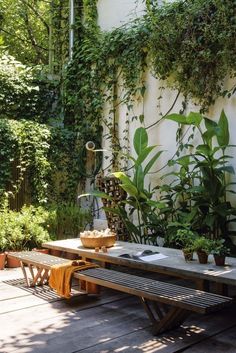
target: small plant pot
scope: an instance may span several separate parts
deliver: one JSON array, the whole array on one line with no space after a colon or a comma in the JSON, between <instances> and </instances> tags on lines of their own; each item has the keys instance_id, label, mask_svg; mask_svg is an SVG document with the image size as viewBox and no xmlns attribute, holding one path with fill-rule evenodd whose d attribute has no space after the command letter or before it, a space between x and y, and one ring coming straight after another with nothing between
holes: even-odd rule
<instances>
[{"instance_id":1,"label":"small plant pot","mask_svg":"<svg viewBox=\"0 0 236 353\"><path fill-rule=\"evenodd\" d=\"M6 258L6 254L4 253L0 253L0 270L3 270L5 267Z\"/></svg>"},{"instance_id":2,"label":"small plant pot","mask_svg":"<svg viewBox=\"0 0 236 353\"><path fill-rule=\"evenodd\" d=\"M13 258L9 257L8 254L11 254L9 253L8 252L6 257L7 259L7 267L10 268L16 268L21 266L20 261L20 260Z\"/></svg>"},{"instance_id":3,"label":"small plant pot","mask_svg":"<svg viewBox=\"0 0 236 353\"><path fill-rule=\"evenodd\" d=\"M62 253L60 250L52 249L50 249L50 255L54 256L61 257Z\"/></svg>"},{"instance_id":4,"label":"small plant pot","mask_svg":"<svg viewBox=\"0 0 236 353\"><path fill-rule=\"evenodd\" d=\"M208 258L208 254L206 252L202 251L198 251L197 253L199 262L201 264L207 264Z\"/></svg>"},{"instance_id":5,"label":"small plant pot","mask_svg":"<svg viewBox=\"0 0 236 353\"><path fill-rule=\"evenodd\" d=\"M181 250L183 251L183 254L186 262L188 261L192 261L193 259L193 251L188 250L186 249Z\"/></svg>"},{"instance_id":6,"label":"small plant pot","mask_svg":"<svg viewBox=\"0 0 236 353\"><path fill-rule=\"evenodd\" d=\"M64 258L71 260L76 260L80 257L78 256L80 255L72 253L68 252L65 252L63 255Z\"/></svg>"},{"instance_id":7,"label":"small plant pot","mask_svg":"<svg viewBox=\"0 0 236 353\"><path fill-rule=\"evenodd\" d=\"M223 255L214 255L214 258L216 266L224 266L225 264L225 256Z\"/></svg>"}]
</instances>

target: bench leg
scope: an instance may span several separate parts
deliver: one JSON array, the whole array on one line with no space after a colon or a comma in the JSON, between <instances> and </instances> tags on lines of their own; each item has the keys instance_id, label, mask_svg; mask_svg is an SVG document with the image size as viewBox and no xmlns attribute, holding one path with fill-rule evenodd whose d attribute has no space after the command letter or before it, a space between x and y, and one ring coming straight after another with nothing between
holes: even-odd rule
<instances>
[{"instance_id":1,"label":"bench leg","mask_svg":"<svg viewBox=\"0 0 236 353\"><path fill-rule=\"evenodd\" d=\"M164 307L159 303L154 302L155 315L151 307L147 301L146 299L141 297L141 302L143 306L149 317L149 318L153 325L153 333L156 335L161 333L175 328L181 325L189 315L191 313L188 311L180 308L172 307L170 307L167 311L165 305ZM157 315L158 318L156 318L156 315Z\"/></svg>"},{"instance_id":2,"label":"bench leg","mask_svg":"<svg viewBox=\"0 0 236 353\"><path fill-rule=\"evenodd\" d=\"M26 284L29 288L30 287L30 283L27 273L25 266L25 265L21 260L20 262L22 271L26 282Z\"/></svg>"}]
</instances>

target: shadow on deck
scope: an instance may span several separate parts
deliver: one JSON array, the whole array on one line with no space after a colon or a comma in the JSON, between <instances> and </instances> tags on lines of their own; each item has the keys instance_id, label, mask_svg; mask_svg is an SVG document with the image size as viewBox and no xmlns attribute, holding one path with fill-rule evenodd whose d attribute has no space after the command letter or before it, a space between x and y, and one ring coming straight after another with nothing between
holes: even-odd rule
<instances>
[{"instance_id":1,"label":"shadow on deck","mask_svg":"<svg viewBox=\"0 0 236 353\"><path fill-rule=\"evenodd\" d=\"M207 316L193 315L189 318L185 325L176 330L154 337L151 332L149 321L138 299L112 290L103 290L100 298L81 296L74 297L69 300L64 300L57 296L48 286L33 288L26 288L20 270L9 271L0 271L0 313L1 317L0 342L0 353L14 352L21 353L74 353L78 352L89 353L108 353L112 352L133 353L175 353L179 352L192 353L206 353L214 351L214 353L236 353L235 335L236 331L236 305L216 313Z\"/></svg>"}]
</instances>

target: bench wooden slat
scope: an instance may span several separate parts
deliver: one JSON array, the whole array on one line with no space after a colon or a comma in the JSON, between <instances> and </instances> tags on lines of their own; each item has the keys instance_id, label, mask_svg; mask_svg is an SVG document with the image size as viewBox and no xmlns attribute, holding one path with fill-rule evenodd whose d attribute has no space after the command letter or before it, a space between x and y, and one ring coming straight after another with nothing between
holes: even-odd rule
<instances>
[{"instance_id":1,"label":"bench wooden slat","mask_svg":"<svg viewBox=\"0 0 236 353\"><path fill-rule=\"evenodd\" d=\"M99 268L100 269L91 269L79 272L74 274L74 277L95 283L100 285L118 290L141 297L178 307L183 309L205 314L221 308L230 303L233 300L230 298L211 293L208 293L194 289L186 288L186 294L185 292L185 288L177 285L171 285L172 289L171 293L169 292L170 284L158 281L154 281L141 277L133 275L121 273L117 271L103 269Z\"/></svg>"},{"instance_id":2,"label":"bench wooden slat","mask_svg":"<svg viewBox=\"0 0 236 353\"><path fill-rule=\"evenodd\" d=\"M142 289L149 290L152 288L155 289L157 288L157 282L158 284L158 289L161 289L166 291L166 295L171 297L175 296L176 297L183 295L186 296L186 300L187 299L187 295L192 296L193 290L193 289L187 287L177 286L173 284L154 280L133 275L132 276L119 272L119 280L115 274L115 280L119 281L124 284L127 282L129 286L130 285L137 285L139 289L141 283L142 285ZM205 293L204 301L205 305L207 303L219 303L220 297L224 303L226 297L218 295L212 296L212 293L203 292ZM112 281L113 277L112 276L112 271L109 271L108 276L108 280ZM199 291L200 294L203 291ZM198 297L196 300L197 300L198 303ZM104 279L107 277L103 277Z\"/></svg>"}]
</instances>

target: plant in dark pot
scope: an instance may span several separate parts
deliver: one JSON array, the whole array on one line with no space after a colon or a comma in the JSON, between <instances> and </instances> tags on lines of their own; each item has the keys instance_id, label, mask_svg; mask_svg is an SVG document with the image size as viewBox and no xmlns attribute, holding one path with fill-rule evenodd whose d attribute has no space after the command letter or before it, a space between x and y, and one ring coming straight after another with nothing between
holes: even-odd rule
<instances>
[{"instance_id":1,"label":"plant in dark pot","mask_svg":"<svg viewBox=\"0 0 236 353\"><path fill-rule=\"evenodd\" d=\"M171 240L173 241L178 248L182 249L184 256L184 257L186 261L190 261L193 260L194 244L195 239L197 238L197 234L192 231L188 229L178 229L176 235L173 236Z\"/></svg>"},{"instance_id":2,"label":"plant in dark pot","mask_svg":"<svg viewBox=\"0 0 236 353\"><path fill-rule=\"evenodd\" d=\"M219 240L212 241L211 248L211 253L213 254L216 266L224 266L225 264L225 260L226 256L230 254L230 249L225 246L225 240L223 239L217 239Z\"/></svg>"},{"instance_id":3,"label":"plant in dark pot","mask_svg":"<svg viewBox=\"0 0 236 353\"><path fill-rule=\"evenodd\" d=\"M208 256L211 250L211 245L212 241L207 238L203 236L202 236L195 239L193 245L193 249L197 252L199 263L204 264L206 264L208 260Z\"/></svg>"}]
</instances>

